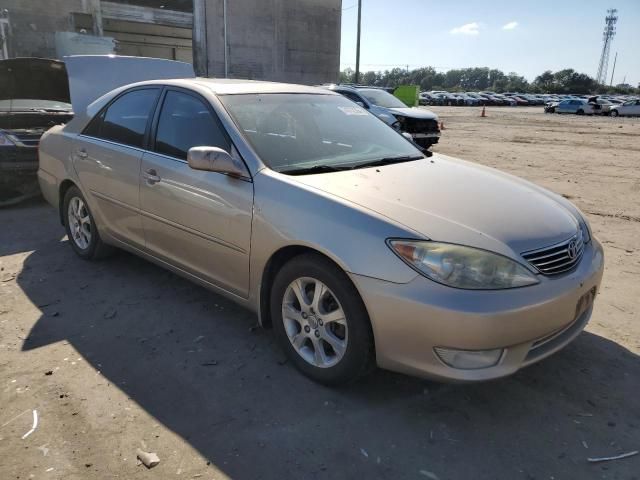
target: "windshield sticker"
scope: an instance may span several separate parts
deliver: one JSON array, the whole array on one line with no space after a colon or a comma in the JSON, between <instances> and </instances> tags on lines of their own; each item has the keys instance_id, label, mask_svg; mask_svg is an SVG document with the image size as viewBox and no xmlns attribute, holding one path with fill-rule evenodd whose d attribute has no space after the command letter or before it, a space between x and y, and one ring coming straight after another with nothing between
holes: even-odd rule
<instances>
[{"instance_id":1,"label":"windshield sticker","mask_svg":"<svg viewBox=\"0 0 640 480\"><path fill-rule=\"evenodd\" d=\"M357 106L352 106L354 107L338 107L338 109L342 111L344 114L349 115L367 115L367 112L363 109L362 108Z\"/></svg>"}]
</instances>

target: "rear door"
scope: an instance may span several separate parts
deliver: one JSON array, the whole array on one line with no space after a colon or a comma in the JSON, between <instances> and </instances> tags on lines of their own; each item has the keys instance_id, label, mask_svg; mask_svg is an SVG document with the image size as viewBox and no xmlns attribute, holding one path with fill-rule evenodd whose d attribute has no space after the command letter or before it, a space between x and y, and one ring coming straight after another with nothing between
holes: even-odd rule
<instances>
[{"instance_id":1,"label":"rear door","mask_svg":"<svg viewBox=\"0 0 640 480\"><path fill-rule=\"evenodd\" d=\"M194 92L175 88L166 88L154 119L149 151L143 155L140 190L141 210L147 248L156 256L184 270L242 297L247 297L249 286L249 257L253 199L253 184L250 179L233 178L224 174L193 170L186 161L189 148L196 146L213 146L222 148L237 156L235 150L209 102Z\"/></svg>"},{"instance_id":2,"label":"rear door","mask_svg":"<svg viewBox=\"0 0 640 480\"><path fill-rule=\"evenodd\" d=\"M569 112L570 104L571 103L569 100L565 100L560 102L556 108L556 111L560 113L565 113Z\"/></svg>"},{"instance_id":3,"label":"rear door","mask_svg":"<svg viewBox=\"0 0 640 480\"><path fill-rule=\"evenodd\" d=\"M146 136L150 127L152 114L160 92L160 87L143 87L127 91L116 98L92 120L83 133L77 137L73 154L74 165L84 191L93 210L106 232L123 241L140 246L144 246L144 234L139 213L139 184L141 160Z\"/></svg>"}]
</instances>

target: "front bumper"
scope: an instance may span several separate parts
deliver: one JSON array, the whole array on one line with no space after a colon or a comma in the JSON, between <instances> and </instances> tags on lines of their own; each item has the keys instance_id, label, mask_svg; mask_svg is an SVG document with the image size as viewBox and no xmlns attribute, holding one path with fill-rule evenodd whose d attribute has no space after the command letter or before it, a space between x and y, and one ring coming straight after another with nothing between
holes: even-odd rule
<instances>
[{"instance_id":1,"label":"front bumper","mask_svg":"<svg viewBox=\"0 0 640 480\"><path fill-rule=\"evenodd\" d=\"M37 148L27 147L4 146L6 147L0 147L0 171L4 175L30 175L35 178L36 173L38 169L38 155Z\"/></svg>"},{"instance_id":2,"label":"front bumper","mask_svg":"<svg viewBox=\"0 0 640 480\"><path fill-rule=\"evenodd\" d=\"M476 381L493 379L510 375L522 367L537 362L566 346L584 329L591 315L592 307L576 316L577 305L580 299L592 289L599 290L604 264L603 250L597 240L593 239L586 247L582 260L574 271L558 277L540 276L540 284L528 287L497 291L475 291L456 289L438 284L420 276L406 284L397 284L354 274L349 275L362 296L370 317L375 339L377 363L382 368L423 377L448 381ZM435 353L434 346L463 350L476 350L505 349L496 366L478 369L459 369L448 366Z\"/></svg>"},{"instance_id":3,"label":"front bumper","mask_svg":"<svg viewBox=\"0 0 640 480\"><path fill-rule=\"evenodd\" d=\"M37 192L37 176L38 164L37 149L33 148L21 148L8 146L0 148L0 204L4 204L9 199L31 193Z\"/></svg>"}]
</instances>

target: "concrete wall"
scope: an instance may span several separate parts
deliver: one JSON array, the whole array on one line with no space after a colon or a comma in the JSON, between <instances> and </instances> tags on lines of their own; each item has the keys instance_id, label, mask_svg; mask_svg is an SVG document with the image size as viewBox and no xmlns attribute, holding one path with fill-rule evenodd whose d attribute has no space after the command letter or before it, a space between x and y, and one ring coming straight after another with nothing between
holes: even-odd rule
<instances>
[{"instance_id":1,"label":"concrete wall","mask_svg":"<svg viewBox=\"0 0 640 480\"><path fill-rule=\"evenodd\" d=\"M81 0L2 0L0 7L9 11L9 17L11 33L7 39L9 56L13 57L36 56L34 57L56 58L55 31L73 31L73 21L68 11L82 11L86 3Z\"/></svg>"},{"instance_id":2,"label":"concrete wall","mask_svg":"<svg viewBox=\"0 0 640 480\"><path fill-rule=\"evenodd\" d=\"M244 78L314 84L337 81L339 73L341 18L342 0L227 0L227 73L230 78ZM224 0L205 0L206 34L206 69L205 74L212 77L225 77Z\"/></svg>"},{"instance_id":3,"label":"concrete wall","mask_svg":"<svg viewBox=\"0 0 640 480\"><path fill-rule=\"evenodd\" d=\"M154 8L126 3L96 0L0 0L0 8L8 10L10 29L8 37L8 51L10 57L29 56L57 58L60 52L56 50L56 33L85 31L89 34L116 38L117 43L116 54L146 56L192 61L192 49L191 33L193 17L192 12ZM97 53L89 47L84 52L81 47L77 53ZM171 4L184 4L182 0L172 0ZM157 0L157 6L163 3Z\"/></svg>"},{"instance_id":4,"label":"concrete wall","mask_svg":"<svg viewBox=\"0 0 640 480\"><path fill-rule=\"evenodd\" d=\"M121 41L123 54L143 54L190 61L188 44L191 22L200 24L203 35L194 35L197 47L195 54L203 59L196 65L203 75L225 77L225 34L223 8L224 0L195 0L203 6L195 11L193 20L190 12L177 12L97 0L0 0L0 8L8 9L12 35L8 37L9 56L30 56L56 58L55 32L76 31L83 27L89 33L110 35ZM295 83L314 84L338 81L339 70L341 16L342 0L227 0L227 72L229 77L282 81ZM127 31L121 30L123 25L134 25ZM152 26L157 30L147 31Z\"/></svg>"}]
</instances>

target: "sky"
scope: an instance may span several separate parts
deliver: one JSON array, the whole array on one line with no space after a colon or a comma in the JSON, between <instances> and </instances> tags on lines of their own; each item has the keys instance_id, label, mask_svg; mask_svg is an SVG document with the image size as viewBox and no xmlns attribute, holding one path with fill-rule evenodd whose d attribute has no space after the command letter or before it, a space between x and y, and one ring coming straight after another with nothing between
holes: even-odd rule
<instances>
[{"instance_id":1,"label":"sky","mask_svg":"<svg viewBox=\"0 0 640 480\"><path fill-rule=\"evenodd\" d=\"M483 67L498 68L506 73L516 72L530 80L546 70L556 71L565 68L572 68L595 78L602 48L602 36L607 8L617 8L619 18L611 48L607 84L611 78L614 56L619 52L613 81L614 85L624 81L636 87L640 82L640 0L540 0L534 1L512 0L494 0L487 2L464 0L362 0L361 71L390 69L396 67L411 68L433 65L439 72L454 68ZM357 0L342 0L341 68L355 68L357 19Z\"/></svg>"}]
</instances>

